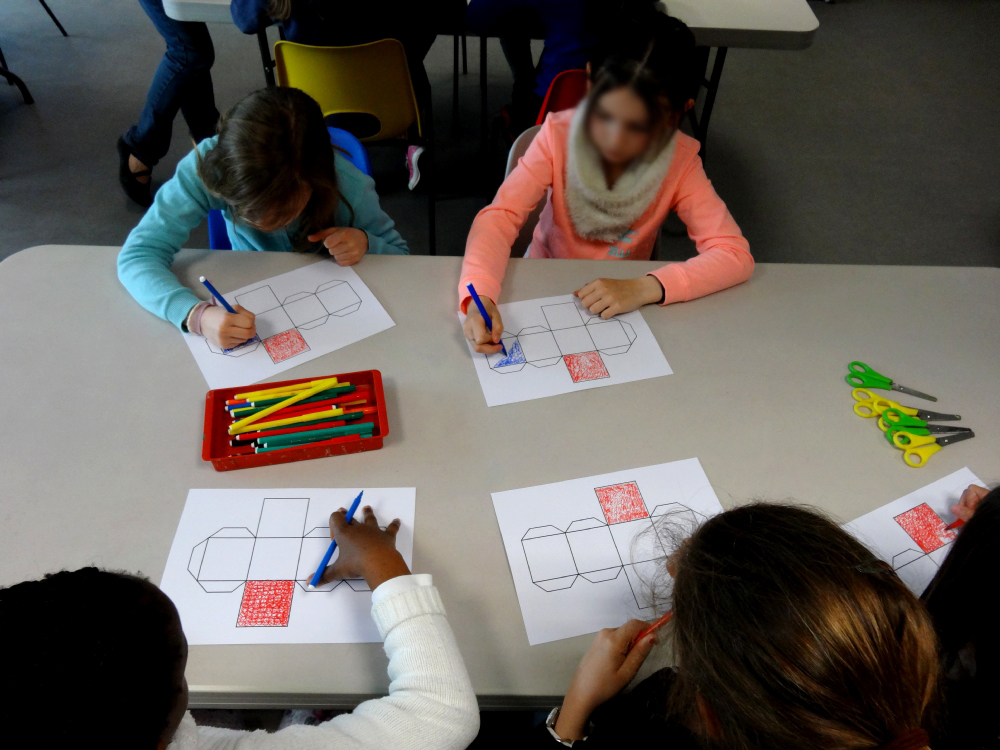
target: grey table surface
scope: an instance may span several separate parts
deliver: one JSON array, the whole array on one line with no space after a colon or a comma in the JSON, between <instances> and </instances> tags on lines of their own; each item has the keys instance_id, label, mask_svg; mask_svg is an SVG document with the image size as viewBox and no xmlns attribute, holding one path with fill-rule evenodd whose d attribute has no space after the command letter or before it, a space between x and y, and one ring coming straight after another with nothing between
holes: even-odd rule
<instances>
[{"instance_id":1,"label":"grey table surface","mask_svg":"<svg viewBox=\"0 0 1000 750\"><path fill-rule=\"evenodd\" d=\"M382 451L221 473L199 458L205 383L177 330L138 307L116 280L114 247L47 246L25 250L0 263L0 422L4 441L0 456L0 585L89 564L142 572L158 583L189 488L417 486L414 569L435 576L482 706L544 705L564 691L589 636L529 647L489 493L698 456L725 508L754 498L795 499L849 520L966 465L987 481L997 479L1000 442L1000 306L995 305L1000 269L759 264L752 281L691 303L642 310L676 375L488 409L454 313L461 258L367 257L355 268L397 323L394 328L295 368L275 379L372 369L383 372L390 432ZM192 647L188 667L192 706L347 706L388 688L381 644ZM940 399L937 407L966 414L977 438L942 450L923 469L909 469L872 424L855 416L844 373L855 358ZM568 293L594 277L631 277L657 264L636 262L512 260L502 302ZM292 254L184 250L173 269L193 289L201 273L225 291L316 261Z\"/></svg>"},{"instance_id":2,"label":"grey table surface","mask_svg":"<svg viewBox=\"0 0 1000 750\"><path fill-rule=\"evenodd\" d=\"M804 49L810 46L819 22L806 0L757 0L750 2L743 0L669 0L668 7L671 14L685 22L692 30L699 44L712 47L722 47L778 49ZM231 24L230 0L164 0L164 10L167 16L176 20Z\"/></svg>"}]
</instances>

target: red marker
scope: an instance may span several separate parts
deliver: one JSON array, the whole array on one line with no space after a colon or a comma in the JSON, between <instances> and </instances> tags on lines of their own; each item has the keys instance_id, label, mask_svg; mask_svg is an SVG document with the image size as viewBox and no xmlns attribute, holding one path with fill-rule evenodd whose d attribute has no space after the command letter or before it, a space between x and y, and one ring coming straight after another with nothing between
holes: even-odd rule
<instances>
[{"instance_id":1,"label":"red marker","mask_svg":"<svg viewBox=\"0 0 1000 750\"><path fill-rule=\"evenodd\" d=\"M945 527L945 530L953 530L961 527L966 523L964 520L959 518L959 519Z\"/></svg>"},{"instance_id":2,"label":"red marker","mask_svg":"<svg viewBox=\"0 0 1000 750\"><path fill-rule=\"evenodd\" d=\"M673 613L671 609L646 628L641 631L634 640L633 644L637 643L651 633L656 631L671 620Z\"/></svg>"}]
</instances>

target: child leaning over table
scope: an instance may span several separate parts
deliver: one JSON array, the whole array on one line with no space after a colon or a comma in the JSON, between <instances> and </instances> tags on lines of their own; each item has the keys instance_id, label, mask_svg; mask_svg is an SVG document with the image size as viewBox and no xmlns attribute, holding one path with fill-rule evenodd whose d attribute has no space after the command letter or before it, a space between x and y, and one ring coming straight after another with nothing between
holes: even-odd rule
<instances>
[{"instance_id":1,"label":"child leaning over table","mask_svg":"<svg viewBox=\"0 0 1000 750\"><path fill-rule=\"evenodd\" d=\"M0 638L6 646L0 702L0 720L10 730L20 725L31 732L30 748L40 750L92 747L113 750L370 750L463 750L477 734L479 723L477 702L438 593L429 575L412 575L394 545L400 521L395 520L382 532L370 507L363 508L364 520L347 524L344 508L330 516L331 536L339 542L339 559L324 573L324 580L362 576L372 589L372 616L383 638L391 681L387 697L365 701L354 710L318 726L293 725L272 734L197 726L187 709L188 691L185 675L188 647L176 609L168 597L145 578L93 568L65 571L0 590ZM337 664L317 664L316 669L335 673Z\"/></svg>"},{"instance_id":2,"label":"child leaning over table","mask_svg":"<svg viewBox=\"0 0 1000 750\"><path fill-rule=\"evenodd\" d=\"M659 636L651 634L638 638L648 624L637 620L600 632L580 662L560 708L550 714L547 725L509 746L537 750L568 745L582 749L655 748L670 750L921 750L928 747L926 728L934 706L939 674L935 633L928 613L892 570L834 522L810 510L793 506L756 503L723 512L704 523L662 567L673 576L673 618L658 635L671 641L678 669L661 669L624 694Z\"/></svg>"},{"instance_id":3,"label":"child leaning over table","mask_svg":"<svg viewBox=\"0 0 1000 750\"><path fill-rule=\"evenodd\" d=\"M358 263L365 254L408 254L408 247L380 205L373 180L333 150L319 104L299 89L271 87L249 94L220 119L218 136L204 140L179 163L175 175L158 190L152 207L128 236L117 261L119 279L141 306L185 331L203 335L220 348L232 348L256 335L253 313L237 306L233 314L203 301L172 274L169 266L192 230L204 221L211 209L222 209L233 251L328 252L342 267Z\"/></svg>"},{"instance_id":4,"label":"child leaning over table","mask_svg":"<svg viewBox=\"0 0 1000 750\"><path fill-rule=\"evenodd\" d=\"M694 299L748 280L755 266L746 240L704 173L697 141L677 130L683 115L693 106L701 75L693 33L680 21L658 11L650 0L625 0L605 24L606 35L589 65L589 93L576 109L550 114L514 170L500 187L492 204L478 213L469 233L459 288L460 311L467 314L463 331L477 352L499 352L503 325L496 306L511 247L532 210L548 194L526 258L650 259L660 225L673 209L684 222L699 254L683 263L670 264L637 278L622 280L599 278L574 291L585 308L606 318L651 304L663 305ZM473 283L493 323L489 332L465 285Z\"/></svg>"}]
</instances>

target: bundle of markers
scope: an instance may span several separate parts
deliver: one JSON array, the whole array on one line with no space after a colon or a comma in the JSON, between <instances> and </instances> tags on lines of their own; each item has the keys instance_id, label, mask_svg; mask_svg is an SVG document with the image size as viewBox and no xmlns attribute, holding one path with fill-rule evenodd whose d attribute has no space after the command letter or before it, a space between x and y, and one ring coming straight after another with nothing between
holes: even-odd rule
<instances>
[{"instance_id":1,"label":"bundle of markers","mask_svg":"<svg viewBox=\"0 0 1000 750\"><path fill-rule=\"evenodd\" d=\"M377 406L370 386L339 382L336 377L236 394L224 404L232 420L228 429L234 454L261 453L305 446L326 446L371 437L376 423Z\"/></svg>"}]
</instances>

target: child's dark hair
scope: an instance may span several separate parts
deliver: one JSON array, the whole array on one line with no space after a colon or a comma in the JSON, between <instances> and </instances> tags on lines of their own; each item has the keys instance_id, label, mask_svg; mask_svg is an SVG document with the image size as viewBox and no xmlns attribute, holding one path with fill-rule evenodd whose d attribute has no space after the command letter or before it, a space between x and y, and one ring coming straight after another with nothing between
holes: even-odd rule
<instances>
[{"instance_id":1,"label":"child's dark hair","mask_svg":"<svg viewBox=\"0 0 1000 750\"><path fill-rule=\"evenodd\" d=\"M20 726L32 732L30 748L68 748L94 744L108 749L154 750L166 727L179 690L185 644L176 611L167 597L144 578L86 567L72 572L65 571L0 589L0 639L4 644L3 687L0 691L0 720L7 730Z\"/></svg>"},{"instance_id":2,"label":"child's dark hair","mask_svg":"<svg viewBox=\"0 0 1000 750\"><path fill-rule=\"evenodd\" d=\"M921 727L936 693L938 666L934 631L924 608L891 569L835 523L811 510L788 505L756 503L719 514L700 527L680 550L673 595L673 638L679 671L670 705L712 746L729 750L825 748L850 749L877 748Z\"/></svg>"},{"instance_id":3,"label":"child's dark hair","mask_svg":"<svg viewBox=\"0 0 1000 750\"><path fill-rule=\"evenodd\" d=\"M250 93L220 118L218 143L199 160L197 171L208 191L224 200L229 206L235 218L255 222L288 205L309 188L312 195L296 226L292 245L298 250L309 249L308 235L335 225L334 216L341 200L334 160L334 152L319 104L300 89L282 87L270 87ZM345 202L353 218L353 209Z\"/></svg>"},{"instance_id":4,"label":"child's dark hair","mask_svg":"<svg viewBox=\"0 0 1000 750\"><path fill-rule=\"evenodd\" d=\"M602 95L616 88L628 87L645 102L653 128L659 125L671 114L683 115L687 101L696 98L700 84L699 57L692 32L682 21L659 11L651 0L614 0L603 3L608 24L598 37L603 40L591 54L591 89L587 100L588 112Z\"/></svg>"},{"instance_id":5,"label":"child's dark hair","mask_svg":"<svg viewBox=\"0 0 1000 750\"><path fill-rule=\"evenodd\" d=\"M1000 729L1000 720L996 708L1000 699L1000 643L998 639L997 599L1000 558L997 553L997 536L1000 529L1000 486L980 501L973 516L962 528L943 564L921 597L930 613L941 644L941 667L947 678L944 682L945 703L940 736L935 738L935 748L968 748L995 747Z\"/></svg>"}]
</instances>

